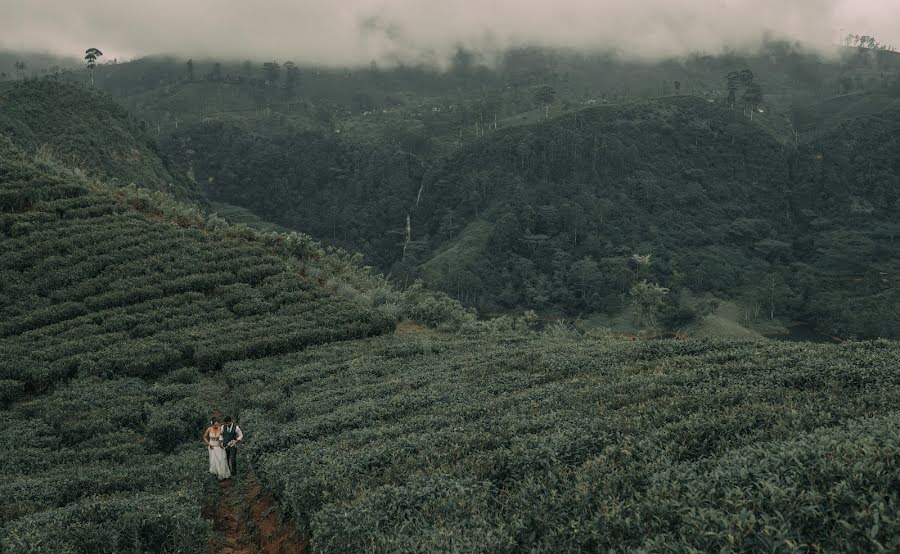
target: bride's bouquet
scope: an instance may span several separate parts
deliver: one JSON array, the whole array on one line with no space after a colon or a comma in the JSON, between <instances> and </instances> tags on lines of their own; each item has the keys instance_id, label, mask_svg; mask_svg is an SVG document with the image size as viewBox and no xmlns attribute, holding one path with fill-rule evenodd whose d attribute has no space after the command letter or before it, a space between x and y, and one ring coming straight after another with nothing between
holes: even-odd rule
<instances>
[{"instance_id":1,"label":"bride's bouquet","mask_svg":"<svg viewBox=\"0 0 900 554\"><path fill-rule=\"evenodd\" d=\"M237 443L237 441L233 439L234 440L229 441L229 443L225 446L228 447L234 447Z\"/></svg>"}]
</instances>

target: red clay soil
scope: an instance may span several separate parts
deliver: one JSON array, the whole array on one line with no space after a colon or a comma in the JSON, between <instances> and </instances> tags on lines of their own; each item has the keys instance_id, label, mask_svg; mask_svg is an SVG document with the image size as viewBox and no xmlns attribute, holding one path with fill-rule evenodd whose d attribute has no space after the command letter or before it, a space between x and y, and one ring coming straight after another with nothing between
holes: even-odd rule
<instances>
[{"instance_id":1,"label":"red clay soil","mask_svg":"<svg viewBox=\"0 0 900 554\"><path fill-rule=\"evenodd\" d=\"M251 473L238 482L227 480L220 483L220 494L215 514L214 530L217 537L210 543L210 551L225 554L304 554L307 550L308 542L287 519L283 517L273 497L264 492L257 479Z\"/></svg>"}]
</instances>

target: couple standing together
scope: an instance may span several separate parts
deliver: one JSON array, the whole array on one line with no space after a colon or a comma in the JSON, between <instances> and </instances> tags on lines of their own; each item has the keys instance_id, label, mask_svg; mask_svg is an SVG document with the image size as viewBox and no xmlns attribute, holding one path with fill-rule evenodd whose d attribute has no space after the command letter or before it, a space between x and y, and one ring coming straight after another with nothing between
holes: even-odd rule
<instances>
[{"instance_id":1,"label":"couple standing together","mask_svg":"<svg viewBox=\"0 0 900 554\"><path fill-rule=\"evenodd\" d=\"M209 472L217 476L220 481L236 475L236 456L237 446L243 439L243 434L237 423L232 421L231 417L227 416L224 421L224 425L220 425L218 418L213 417L211 426L205 431L203 439L209 450Z\"/></svg>"}]
</instances>

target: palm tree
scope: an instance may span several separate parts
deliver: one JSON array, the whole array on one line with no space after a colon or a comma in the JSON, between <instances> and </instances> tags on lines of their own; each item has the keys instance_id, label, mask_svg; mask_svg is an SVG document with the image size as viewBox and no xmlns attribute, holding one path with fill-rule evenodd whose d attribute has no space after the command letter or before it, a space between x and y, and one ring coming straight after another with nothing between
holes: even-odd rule
<instances>
[{"instance_id":1,"label":"palm tree","mask_svg":"<svg viewBox=\"0 0 900 554\"><path fill-rule=\"evenodd\" d=\"M95 48L90 48L86 50L84 59L86 60L86 63L91 75L91 81L92 87L94 84L94 70L96 66L96 62L99 57L103 55L103 54L99 49Z\"/></svg>"}]
</instances>

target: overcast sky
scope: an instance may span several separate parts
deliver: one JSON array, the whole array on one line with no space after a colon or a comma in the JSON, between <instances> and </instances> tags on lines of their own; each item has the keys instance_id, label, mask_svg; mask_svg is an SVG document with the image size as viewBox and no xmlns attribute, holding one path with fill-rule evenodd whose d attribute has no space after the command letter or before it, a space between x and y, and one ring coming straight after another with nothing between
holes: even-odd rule
<instances>
[{"instance_id":1,"label":"overcast sky","mask_svg":"<svg viewBox=\"0 0 900 554\"><path fill-rule=\"evenodd\" d=\"M900 47L900 0L373 0L1 0L0 47L77 55L89 47L98 47L109 57L127 58L150 54L172 54L196 58L271 59L330 64L368 64L370 60L443 61L459 44L486 52L524 44L595 49L615 48L626 56L644 58L678 55L694 51L717 52L724 47L739 48L753 47L765 33L801 40L814 46L836 43L840 31L871 35Z\"/></svg>"}]
</instances>

